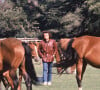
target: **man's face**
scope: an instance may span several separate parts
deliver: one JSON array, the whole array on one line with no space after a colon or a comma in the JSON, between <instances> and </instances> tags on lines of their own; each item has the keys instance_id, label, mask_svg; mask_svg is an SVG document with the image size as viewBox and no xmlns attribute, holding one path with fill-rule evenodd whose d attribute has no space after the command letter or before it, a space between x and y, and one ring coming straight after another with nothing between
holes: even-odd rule
<instances>
[{"instance_id":1,"label":"man's face","mask_svg":"<svg viewBox=\"0 0 100 90\"><path fill-rule=\"evenodd\" d=\"M44 39L47 40L49 40L50 36L49 38L49 33L44 33L43 36L44 34Z\"/></svg>"}]
</instances>

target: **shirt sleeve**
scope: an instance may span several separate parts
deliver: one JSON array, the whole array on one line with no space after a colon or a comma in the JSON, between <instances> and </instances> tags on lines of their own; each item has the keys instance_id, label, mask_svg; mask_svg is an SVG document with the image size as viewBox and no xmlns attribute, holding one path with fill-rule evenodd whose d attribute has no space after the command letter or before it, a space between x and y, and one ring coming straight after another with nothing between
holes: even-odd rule
<instances>
[{"instance_id":1,"label":"shirt sleeve","mask_svg":"<svg viewBox=\"0 0 100 90\"><path fill-rule=\"evenodd\" d=\"M57 44L55 40L54 41L53 45L54 43L54 54L52 55L56 55L57 51Z\"/></svg>"}]
</instances>

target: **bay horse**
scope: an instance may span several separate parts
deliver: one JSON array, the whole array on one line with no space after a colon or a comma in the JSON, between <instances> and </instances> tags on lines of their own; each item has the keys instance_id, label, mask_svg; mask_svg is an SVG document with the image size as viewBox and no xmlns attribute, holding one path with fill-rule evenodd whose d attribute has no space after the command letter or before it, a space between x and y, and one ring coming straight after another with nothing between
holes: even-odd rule
<instances>
[{"instance_id":1,"label":"bay horse","mask_svg":"<svg viewBox=\"0 0 100 90\"><path fill-rule=\"evenodd\" d=\"M19 40L14 38L8 38L6 39L5 39L1 41L0 42L0 77L5 76L9 83L10 83L12 90L17 90L18 84L18 79L16 73L17 68L19 67L20 75L24 75L22 76L24 77L27 88L27 90L32 90L32 86L30 78L33 78L34 80L34 76L36 78L35 80L37 81L36 75L34 71L34 69L32 63L32 59L31 61L28 57L27 59L27 54L28 56L30 55L29 52L26 47L28 47L24 44L21 44L23 43ZM26 62L27 60L27 64ZM33 73L33 77L32 76ZM0 79L2 79L1 77ZM20 79L20 76L19 77Z\"/></svg>"},{"instance_id":2,"label":"bay horse","mask_svg":"<svg viewBox=\"0 0 100 90\"><path fill-rule=\"evenodd\" d=\"M31 81L30 85L32 82L32 84L37 85L39 84L39 82L36 74L34 65L32 61L32 57L31 50L30 46L26 43L24 42L22 42L22 44L25 50L25 63L23 63L24 69L24 71L25 69L28 74L31 80ZM23 74L21 69L20 68L19 66L19 83L18 90L22 89L21 88L21 83ZM26 85L28 85L28 84L25 80ZM26 89L28 90L28 88Z\"/></svg>"},{"instance_id":3,"label":"bay horse","mask_svg":"<svg viewBox=\"0 0 100 90\"><path fill-rule=\"evenodd\" d=\"M62 56L60 56L60 55L59 51L60 53L59 46L59 42L55 42L57 43L57 51L55 55L55 59L57 64L59 64L60 61L66 59ZM65 72L68 74L76 74L76 64L75 64L71 66L67 68L66 68ZM57 67L57 72L59 75L62 71L62 67ZM55 63L53 65L55 68ZM61 55L62 55L62 54L61 53ZM61 59L61 57L62 57L62 58Z\"/></svg>"},{"instance_id":4,"label":"bay horse","mask_svg":"<svg viewBox=\"0 0 100 90\"><path fill-rule=\"evenodd\" d=\"M100 52L100 37L90 36L86 36L88 35L84 36L83 36L75 38L69 39L71 38L60 39L59 43L60 47L59 50L60 48L60 56L64 56L62 57L66 59L65 60L61 60L57 65L59 68L59 66L63 68L63 70L66 70L66 68L75 64L76 64L76 77L78 86L78 90L82 90L82 81L83 75L86 69L87 64L89 64L93 66L93 67L100 68L100 54L99 56Z\"/></svg>"},{"instance_id":5,"label":"bay horse","mask_svg":"<svg viewBox=\"0 0 100 90\"><path fill-rule=\"evenodd\" d=\"M40 61L40 56L39 58L38 52L39 42L37 41L33 41L35 42L30 41L28 44L31 50L32 57L36 62Z\"/></svg>"}]
</instances>

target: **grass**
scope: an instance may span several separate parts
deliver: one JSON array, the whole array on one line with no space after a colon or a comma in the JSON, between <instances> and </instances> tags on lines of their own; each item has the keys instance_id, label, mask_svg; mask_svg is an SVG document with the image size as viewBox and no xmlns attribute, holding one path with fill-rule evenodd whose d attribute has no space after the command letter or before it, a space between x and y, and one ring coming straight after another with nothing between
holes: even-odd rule
<instances>
[{"instance_id":1,"label":"grass","mask_svg":"<svg viewBox=\"0 0 100 90\"><path fill-rule=\"evenodd\" d=\"M43 85L39 86L34 86L34 85L32 86L33 90L78 90L76 79L74 74L65 74L65 73L61 76L60 76L56 74L57 72L56 73L56 68L53 68L53 72L52 77L53 75L52 80L52 86L41 86ZM82 83L83 89L84 90L100 90L100 70L92 67L88 65L84 75ZM39 65L35 64L35 67L37 74L38 77L42 77L42 65ZM26 87L24 81L22 83L22 90L26 90ZM3 89L1 90L4 90L4 86Z\"/></svg>"}]
</instances>

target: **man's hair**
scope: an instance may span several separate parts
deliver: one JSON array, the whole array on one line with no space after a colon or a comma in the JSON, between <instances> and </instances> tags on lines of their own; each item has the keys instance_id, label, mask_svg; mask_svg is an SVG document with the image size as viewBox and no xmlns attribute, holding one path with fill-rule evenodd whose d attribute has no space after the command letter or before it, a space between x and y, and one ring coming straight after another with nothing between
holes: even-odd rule
<instances>
[{"instance_id":1,"label":"man's hair","mask_svg":"<svg viewBox=\"0 0 100 90\"><path fill-rule=\"evenodd\" d=\"M44 37L44 33L48 33L50 38L52 38L52 36L51 32L47 31L43 31L42 34L43 32L43 39Z\"/></svg>"}]
</instances>

